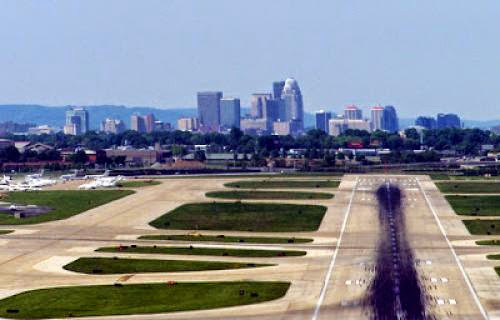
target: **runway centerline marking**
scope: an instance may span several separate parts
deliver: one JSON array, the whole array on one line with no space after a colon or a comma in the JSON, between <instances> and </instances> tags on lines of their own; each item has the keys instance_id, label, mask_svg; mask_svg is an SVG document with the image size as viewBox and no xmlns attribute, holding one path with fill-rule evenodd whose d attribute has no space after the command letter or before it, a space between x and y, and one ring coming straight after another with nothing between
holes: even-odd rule
<instances>
[{"instance_id":1,"label":"runway centerline marking","mask_svg":"<svg viewBox=\"0 0 500 320\"><path fill-rule=\"evenodd\" d=\"M420 180L417 178L417 183L425 199L428 206L431 210L440 230L446 241L451 252L454 257L457 264L472 295L474 300L482 315L485 319L489 319L478 297L476 292L473 287L471 282L464 269L448 237L432 204L424 189L421 184Z\"/></svg>"},{"instance_id":2,"label":"runway centerline marking","mask_svg":"<svg viewBox=\"0 0 500 320\"><path fill-rule=\"evenodd\" d=\"M356 190L359 181L359 177L356 177L355 183L352 191L350 197L349 201L344 217L340 233L332 259L329 266L328 271L325 277L323 285L313 315L311 319L313 320L317 320L323 302L326 294L326 290L335 264L336 259L341 243L342 238L345 231L348 217L350 213L352 204Z\"/></svg>"}]
</instances>

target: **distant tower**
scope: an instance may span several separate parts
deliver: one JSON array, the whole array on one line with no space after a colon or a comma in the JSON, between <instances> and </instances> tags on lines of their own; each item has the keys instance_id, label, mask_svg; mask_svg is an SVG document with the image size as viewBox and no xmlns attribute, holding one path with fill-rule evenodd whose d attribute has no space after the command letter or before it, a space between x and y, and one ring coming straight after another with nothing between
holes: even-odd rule
<instances>
[{"instance_id":1,"label":"distant tower","mask_svg":"<svg viewBox=\"0 0 500 320\"><path fill-rule=\"evenodd\" d=\"M326 112L323 110L319 110L321 111L316 112L316 129L321 130L327 133L329 132L329 122L332 116L331 112Z\"/></svg>"},{"instance_id":2,"label":"distant tower","mask_svg":"<svg viewBox=\"0 0 500 320\"><path fill-rule=\"evenodd\" d=\"M66 111L66 126L69 130L73 132L72 134L76 135L83 134L89 131L89 116L88 111L83 108L74 107ZM72 129L69 128L72 126Z\"/></svg>"},{"instance_id":3,"label":"distant tower","mask_svg":"<svg viewBox=\"0 0 500 320\"><path fill-rule=\"evenodd\" d=\"M201 126L207 131L218 131L220 126L220 101L222 97L222 92L216 91L210 91L208 92L198 92L197 96L198 114L199 121Z\"/></svg>"},{"instance_id":4,"label":"distant tower","mask_svg":"<svg viewBox=\"0 0 500 320\"><path fill-rule=\"evenodd\" d=\"M281 94L285 85L285 81L276 81L274 82L273 83L273 98L276 100L280 100L281 98Z\"/></svg>"},{"instance_id":5,"label":"distant tower","mask_svg":"<svg viewBox=\"0 0 500 320\"><path fill-rule=\"evenodd\" d=\"M345 107L344 112L344 118L347 120L361 120L362 118L362 110L357 107L354 105L349 105Z\"/></svg>"},{"instance_id":6,"label":"distant tower","mask_svg":"<svg viewBox=\"0 0 500 320\"><path fill-rule=\"evenodd\" d=\"M451 114L445 114L439 113L437 116L437 127L438 129L449 128L460 128L461 126L461 121L459 117L455 114L449 113Z\"/></svg>"},{"instance_id":7,"label":"distant tower","mask_svg":"<svg viewBox=\"0 0 500 320\"><path fill-rule=\"evenodd\" d=\"M297 122L296 130L303 130L303 117L304 113L303 108L303 100L301 92L297 82L294 78L289 78L285 80L285 84L282 91L281 98L283 100L285 115L285 121L292 121L292 120Z\"/></svg>"},{"instance_id":8,"label":"distant tower","mask_svg":"<svg viewBox=\"0 0 500 320\"><path fill-rule=\"evenodd\" d=\"M384 109L382 106L378 105L371 108L371 123L372 131L381 130L383 130L383 115Z\"/></svg>"},{"instance_id":9,"label":"distant tower","mask_svg":"<svg viewBox=\"0 0 500 320\"><path fill-rule=\"evenodd\" d=\"M396 110L394 106L389 105L384 107L382 123L382 129L387 131L390 132L397 132L399 129L399 121L398 119Z\"/></svg>"},{"instance_id":10,"label":"distant tower","mask_svg":"<svg viewBox=\"0 0 500 320\"><path fill-rule=\"evenodd\" d=\"M222 98L220 101L220 126L226 129L230 129L233 127L240 128L240 99L236 98Z\"/></svg>"},{"instance_id":11,"label":"distant tower","mask_svg":"<svg viewBox=\"0 0 500 320\"><path fill-rule=\"evenodd\" d=\"M419 116L415 121L415 125L423 127L427 129L436 129L437 125L436 123L436 119L432 117Z\"/></svg>"},{"instance_id":12,"label":"distant tower","mask_svg":"<svg viewBox=\"0 0 500 320\"><path fill-rule=\"evenodd\" d=\"M140 133L145 133L146 131L146 125L143 117L135 114L131 116L131 130L136 131Z\"/></svg>"},{"instance_id":13,"label":"distant tower","mask_svg":"<svg viewBox=\"0 0 500 320\"><path fill-rule=\"evenodd\" d=\"M250 104L251 102L251 116L254 118L265 118L266 111L267 107L267 103L272 99L272 95L269 93L254 93L253 95L252 93Z\"/></svg>"}]
</instances>

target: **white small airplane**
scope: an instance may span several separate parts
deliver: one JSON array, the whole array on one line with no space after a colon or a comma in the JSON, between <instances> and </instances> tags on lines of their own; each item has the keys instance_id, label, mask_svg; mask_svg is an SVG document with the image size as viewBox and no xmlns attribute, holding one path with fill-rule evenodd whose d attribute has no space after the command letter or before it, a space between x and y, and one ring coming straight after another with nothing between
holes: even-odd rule
<instances>
[{"instance_id":1,"label":"white small airplane","mask_svg":"<svg viewBox=\"0 0 500 320\"><path fill-rule=\"evenodd\" d=\"M116 187L117 183L125 179L124 178L123 176L118 176L114 177L104 176L105 177L100 177L91 182L83 184L78 187L78 189L86 190L90 190L100 188L105 188Z\"/></svg>"},{"instance_id":2,"label":"white small airplane","mask_svg":"<svg viewBox=\"0 0 500 320\"><path fill-rule=\"evenodd\" d=\"M42 169L41 173L29 175L28 174L25 178L25 183L27 183L29 187L38 188L46 186L50 186L56 184L57 182L56 180L43 178L44 171Z\"/></svg>"},{"instance_id":3,"label":"white small airplane","mask_svg":"<svg viewBox=\"0 0 500 320\"><path fill-rule=\"evenodd\" d=\"M8 185L10 184L12 180L10 176L3 175L3 177L0 181L0 185Z\"/></svg>"}]
</instances>

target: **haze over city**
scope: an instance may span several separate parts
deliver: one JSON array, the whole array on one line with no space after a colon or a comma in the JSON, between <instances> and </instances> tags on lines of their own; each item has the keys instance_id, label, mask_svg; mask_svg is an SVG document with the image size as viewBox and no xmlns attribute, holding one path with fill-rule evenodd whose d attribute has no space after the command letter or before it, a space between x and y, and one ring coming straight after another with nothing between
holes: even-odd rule
<instances>
[{"instance_id":1,"label":"haze over city","mask_svg":"<svg viewBox=\"0 0 500 320\"><path fill-rule=\"evenodd\" d=\"M386 1L382 3L366 1L316 1L312 3L295 1L150 1L146 3L128 1L2 1L0 13L0 38L3 45L0 54L0 104L94 105L113 104L152 106L164 108L196 107L196 91L219 90L226 96L239 96L243 106L249 106L251 93L268 91L271 81L293 77L299 80L304 100L304 109L309 112L325 108L340 113L347 104L367 106L378 104L396 106L401 117L415 117L419 115L435 115L439 112L453 112L465 119L488 120L500 117L499 67L500 45L496 39L499 28L500 2L479 2L472 5L464 1Z\"/></svg>"}]
</instances>

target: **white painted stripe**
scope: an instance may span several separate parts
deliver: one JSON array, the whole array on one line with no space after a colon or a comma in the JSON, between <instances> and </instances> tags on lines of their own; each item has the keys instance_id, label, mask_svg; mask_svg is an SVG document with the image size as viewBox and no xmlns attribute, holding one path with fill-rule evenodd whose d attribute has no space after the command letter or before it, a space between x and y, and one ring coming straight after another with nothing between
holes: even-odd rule
<instances>
[{"instance_id":1,"label":"white painted stripe","mask_svg":"<svg viewBox=\"0 0 500 320\"><path fill-rule=\"evenodd\" d=\"M482 315L485 319L489 319L478 297L476 292L473 287L471 282L464 269L450 241L447 236L445 231L435 210L430 200L421 184L420 180L417 177L417 183L425 199L427 204L431 210L438 225L452 253L459 268L472 295L474 300Z\"/></svg>"},{"instance_id":2,"label":"white painted stripe","mask_svg":"<svg viewBox=\"0 0 500 320\"><path fill-rule=\"evenodd\" d=\"M317 320L319 315L320 309L325 297L328 284L330 278L335 264L336 259L344 232L345 232L347 220L349 215L355 193L359 181L359 177L356 177L356 179L345 214L341 230L332 259L330 263L328 271L325 277L323 285L313 315L311 319L313 320Z\"/></svg>"}]
</instances>

